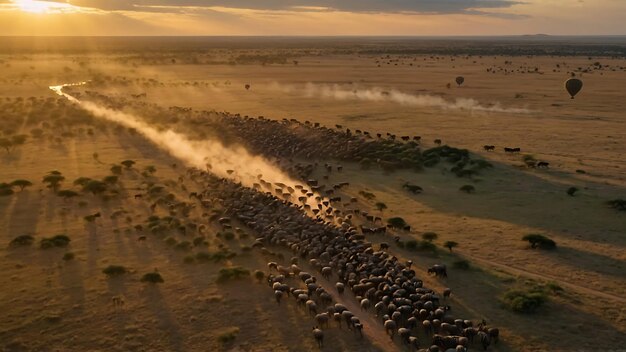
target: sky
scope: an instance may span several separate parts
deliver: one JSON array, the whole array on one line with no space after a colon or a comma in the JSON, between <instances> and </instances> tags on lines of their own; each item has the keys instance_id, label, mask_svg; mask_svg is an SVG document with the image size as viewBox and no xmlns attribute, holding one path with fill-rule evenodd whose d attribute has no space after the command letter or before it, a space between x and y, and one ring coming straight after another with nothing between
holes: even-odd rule
<instances>
[{"instance_id":1,"label":"sky","mask_svg":"<svg viewBox=\"0 0 626 352\"><path fill-rule=\"evenodd\" d=\"M0 0L0 36L25 35L238 35L398 35L419 36L548 34L553 35L626 35L626 0L49 0Z\"/></svg>"}]
</instances>

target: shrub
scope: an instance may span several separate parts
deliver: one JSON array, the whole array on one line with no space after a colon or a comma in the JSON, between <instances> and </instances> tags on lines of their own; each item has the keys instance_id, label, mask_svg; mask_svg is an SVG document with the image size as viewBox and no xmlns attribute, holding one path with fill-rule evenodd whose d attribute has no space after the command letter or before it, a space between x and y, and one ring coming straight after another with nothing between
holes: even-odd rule
<instances>
[{"instance_id":1,"label":"shrub","mask_svg":"<svg viewBox=\"0 0 626 352\"><path fill-rule=\"evenodd\" d=\"M182 241L178 243L177 243L174 248L178 250L183 250L185 251L190 250L192 246L191 242L187 241Z\"/></svg>"},{"instance_id":2,"label":"shrub","mask_svg":"<svg viewBox=\"0 0 626 352\"><path fill-rule=\"evenodd\" d=\"M225 232L223 233L224 239L225 239L229 241L234 240L235 236L236 235L232 232Z\"/></svg>"},{"instance_id":3,"label":"shrub","mask_svg":"<svg viewBox=\"0 0 626 352\"><path fill-rule=\"evenodd\" d=\"M610 207L619 211L626 211L626 200L622 199L616 199L608 202L607 203Z\"/></svg>"},{"instance_id":4,"label":"shrub","mask_svg":"<svg viewBox=\"0 0 626 352\"><path fill-rule=\"evenodd\" d=\"M475 192L476 191L474 186L472 185L464 185L459 188L460 191L470 194Z\"/></svg>"},{"instance_id":5,"label":"shrub","mask_svg":"<svg viewBox=\"0 0 626 352\"><path fill-rule=\"evenodd\" d=\"M31 245L34 241L34 237L30 235L21 235L11 240L10 245L11 246L15 247L16 246L27 246Z\"/></svg>"},{"instance_id":6,"label":"shrub","mask_svg":"<svg viewBox=\"0 0 626 352\"><path fill-rule=\"evenodd\" d=\"M381 202L377 202L375 205L375 208L376 206L377 210L382 211L386 209L387 209L387 207L385 203Z\"/></svg>"},{"instance_id":7,"label":"shrub","mask_svg":"<svg viewBox=\"0 0 626 352\"><path fill-rule=\"evenodd\" d=\"M446 241L443 246L449 249L450 252L452 252L452 248L457 247L458 245L458 243L453 241Z\"/></svg>"},{"instance_id":8,"label":"shrub","mask_svg":"<svg viewBox=\"0 0 626 352\"><path fill-rule=\"evenodd\" d=\"M265 277L265 273L263 271L259 270L255 270L254 275L254 276L260 283Z\"/></svg>"},{"instance_id":9,"label":"shrub","mask_svg":"<svg viewBox=\"0 0 626 352\"><path fill-rule=\"evenodd\" d=\"M546 294L540 290L535 289L529 290L530 291L514 290L510 290L505 293L501 300L505 308L514 312L523 313L532 313L542 306L547 300Z\"/></svg>"},{"instance_id":10,"label":"shrub","mask_svg":"<svg viewBox=\"0 0 626 352\"><path fill-rule=\"evenodd\" d=\"M574 196L576 192L580 191L579 190L579 189L575 187L571 187L565 192L570 196Z\"/></svg>"},{"instance_id":11,"label":"shrub","mask_svg":"<svg viewBox=\"0 0 626 352\"><path fill-rule=\"evenodd\" d=\"M122 173L122 166L120 165L113 165L110 169L111 172L115 175L121 175Z\"/></svg>"},{"instance_id":12,"label":"shrub","mask_svg":"<svg viewBox=\"0 0 626 352\"><path fill-rule=\"evenodd\" d=\"M10 187L10 185L6 184L0 184L0 196L9 196L14 194L14 192Z\"/></svg>"},{"instance_id":13,"label":"shrub","mask_svg":"<svg viewBox=\"0 0 626 352\"><path fill-rule=\"evenodd\" d=\"M556 243L552 240L543 235L539 234L528 234L521 239L524 241L528 241L533 249L537 248L544 249L556 249Z\"/></svg>"},{"instance_id":14,"label":"shrub","mask_svg":"<svg viewBox=\"0 0 626 352\"><path fill-rule=\"evenodd\" d=\"M193 244L195 246L206 245L208 244L204 237L196 237L195 239L194 237Z\"/></svg>"},{"instance_id":15,"label":"shrub","mask_svg":"<svg viewBox=\"0 0 626 352\"><path fill-rule=\"evenodd\" d=\"M109 265L109 266L104 269L103 268L103 273L110 277L122 275L128 272L128 271L124 266L118 265Z\"/></svg>"},{"instance_id":16,"label":"shrub","mask_svg":"<svg viewBox=\"0 0 626 352\"><path fill-rule=\"evenodd\" d=\"M369 200L371 200L375 198L376 197L373 193L365 191L360 191L359 194L360 195Z\"/></svg>"},{"instance_id":17,"label":"shrub","mask_svg":"<svg viewBox=\"0 0 626 352\"><path fill-rule=\"evenodd\" d=\"M218 335L218 341L222 344L227 344L233 342L236 338L239 332L239 328L237 327L231 327L222 332Z\"/></svg>"},{"instance_id":18,"label":"shrub","mask_svg":"<svg viewBox=\"0 0 626 352\"><path fill-rule=\"evenodd\" d=\"M65 261L70 261L74 259L75 258L75 254L72 252L68 252L66 253L65 253L62 259Z\"/></svg>"},{"instance_id":19,"label":"shrub","mask_svg":"<svg viewBox=\"0 0 626 352\"><path fill-rule=\"evenodd\" d=\"M195 263L196 259L195 256L191 255L188 255L184 257L183 260L184 263L189 264Z\"/></svg>"},{"instance_id":20,"label":"shrub","mask_svg":"<svg viewBox=\"0 0 626 352\"><path fill-rule=\"evenodd\" d=\"M387 221L388 224L394 228L403 228L407 226L407 224L405 220L403 218L399 217L392 217L394 218L389 218Z\"/></svg>"},{"instance_id":21,"label":"shrub","mask_svg":"<svg viewBox=\"0 0 626 352\"><path fill-rule=\"evenodd\" d=\"M77 192L70 190L60 190L57 194L57 196L62 197L66 200L75 197L79 195Z\"/></svg>"},{"instance_id":22,"label":"shrub","mask_svg":"<svg viewBox=\"0 0 626 352\"><path fill-rule=\"evenodd\" d=\"M41 247L41 248L46 249L54 247L65 247L69 244L71 240L68 236L64 235L56 235L56 236L49 238L43 238L40 243Z\"/></svg>"},{"instance_id":23,"label":"shrub","mask_svg":"<svg viewBox=\"0 0 626 352\"><path fill-rule=\"evenodd\" d=\"M110 176L106 176L103 180L104 183L113 185L117 183L119 179L119 177L115 175L108 175Z\"/></svg>"},{"instance_id":24,"label":"shrub","mask_svg":"<svg viewBox=\"0 0 626 352\"><path fill-rule=\"evenodd\" d=\"M426 232L422 234L422 239L429 242L433 242L432 241L437 239L438 238L438 234L434 232Z\"/></svg>"},{"instance_id":25,"label":"shrub","mask_svg":"<svg viewBox=\"0 0 626 352\"><path fill-rule=\"evenodd\" d=\"M230 280L238 279L244 277L250 276L250 271L244 268L237 266L238 267L224 268L220 269L217 281L220 282L224 282Z\"/></svg>"},{"instance_id":26,"label":"shrub","mask_svg":"<svg viewBox=\"0 0 626 352\"><path fill-rule=\"evenodd\" d=\"M122 165L127 168L132 168L132 167L136 162L132 160L125 160L121 162Z\"/></svg>"},{"instance_id":27,"label":"shrub","mask_svg":"<svg viewBox=\"0 0 626 352\"><path fill-rule=\"evenodd\" d=\"M147 273L142 276L141 281L142 282L146 282L155 284L158 283L163 283L164 281L160 273L156 272L150 272L152 273Z\"/></svg>"},{"instance_id":28,"label":"shrub","mask_svg":"<svg viewBox=\"0 0 626 352\"><path fill-rule=\"evenodd\" d=\"M174 246L179 242L173 237L167 237L164 242L169 246Z\"/></svg>"},{"instance_id":29,"label":"shrub","mask_svg":"<svg viewBox=\"0 0 626 352\"><path fill-rule=\"evenodd\" d=\"M468 260L458 260L454 262L453 263L453 268L459 269L466 270L470 269L470 264Z\"/></svg>"},{"instance_id":30,"label":"shrub","mask_svg":"<svg viewBox=\"0 0 626 352\"><path fill-rule=\"evenodd\" d=\"M107 185L103 182L96 180L88 180L84 185L82 189L83 192L87 192L91 193L95 195L103 193L107 190Z\"/></svg>"},{"instance_id":31,"label":"shrub","mask_svg":"<svg viewBox=\"0 0 626 352\"><path fill-rule=\"evenodd\" d=\"M408 242L407 240L405 244L404 242L404 248L408 249L406 250L410 250L414 251L417 250L418 246L418 241L414 240L409 240Z\"/></svg>"}]
</instances>

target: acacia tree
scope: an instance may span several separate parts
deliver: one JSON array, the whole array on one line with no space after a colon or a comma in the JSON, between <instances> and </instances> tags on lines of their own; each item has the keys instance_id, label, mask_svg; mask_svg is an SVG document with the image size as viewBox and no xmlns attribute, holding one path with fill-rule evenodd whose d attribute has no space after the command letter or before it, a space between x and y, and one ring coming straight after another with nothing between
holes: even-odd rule
<instances>
[{"instance_id":1,"label":"acacia tree","mask_svg":"<svg viewBox=\"0 0 626 352\"><path fill-rule=\"evenodd\" d=\"M92 193L93 195L97 195L103 193L107 190L107 185L103 182L96 180L89 180L83 187L82 191Z\"/></svg>"},{"instance_id":2,"label":"acacia tree","mask_svg":"<svg viewBox=\"0 0 626 352\"><path fill-rule=\"evenodd\" d=\"M377 202L375 205L375 206L378 210L382 212L383 210L387 209L387 207L385 203L381 202Z\"/></svg>"},{"instance_id":3,"label":"acacia tree","mask_svg":"<svg viewBox=\"0 0 626 352\"><path fill-rule=\"evenodd\" d=\"M128 169L132 168L136 162L132 160L125 160L120 163Z\"/></svg>"},{"instance_id":4,"label":"acacia tree","mask_svg":"<svg viewBox=\"0 0 626 352\"><path fill-rule=\"evenodd\" d=\"M16 180L11 183L11 186L20 188L20 191L23 191L25 187L29 187L33 185L32 182L29 181L24 179L19 179L17 180Z\"/></svg>"},{"instance_id":5,"label":"acacia tree","mask_svg":"<svg viewBox=\"0 0 626 352\"><path fill-rule=\"evenodd\" d=\"M59 173L54 172L47 175L43 178L43 182L48 184L47 187L53 189L54 192L57 192L61 182L65 180L65 179L66 178Z\"/></svg>"},{"instance_id":6,"label":"acacia tree","mask_svg":"<svg viewBox=\"0 0 626 352\"><path fill-rule=\"evenodd\" d=\"M444 247L448 248L451 253L453 248L458 246L458 243L453 241L447 241L444 243Z\"/></svg>"},{"instance_id":7,"label":"acacia tree","mask_svg":"<svg viewBox=\"0 0 626 352\"><path fill-rule=\"evenodd\" d=\"M58 196L63 197L66 201L79 195L77 192L70 190L60 190L57 194Z\"/></svg>"}]
</instances>

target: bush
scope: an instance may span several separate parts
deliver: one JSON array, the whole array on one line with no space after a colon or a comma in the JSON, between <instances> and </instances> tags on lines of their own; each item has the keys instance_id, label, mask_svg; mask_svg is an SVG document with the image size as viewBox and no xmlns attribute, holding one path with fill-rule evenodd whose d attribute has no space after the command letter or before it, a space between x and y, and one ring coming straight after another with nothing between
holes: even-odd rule
<instances>
[{"instance_id":1,"label":"bush","mask_svg":"<svg viewBox=\"0 0 626 352\"><path fill-rule=\"evenodd\" d=\"M453 268L459 269L466 270L470 269L470 264L468 260L458 260L454 262L453 263Z\"/></svg>"},{"instance_id":2,"label":"bush","mask_svg":"<svg viewBox=\"0 0 626 352\"><path fill-rule=\"evenodd\" d=\"M116 265L109 265L109 266L104 269L103 268L103 273L110 277L122 275L128 272L128 271L124 266Z\"/></svg>"},{"instance_id":3,"label":"bush","mask_svg":"<svg viewBox=\"0 0 626 352\"><path fill-rule=\"evenodd\" d=\"M151 272L153 273L148 273L144 274L142 278L141 277L141 282L146 282L155 284L158 283L163 283L164 281L160 273L156 272Z\"/></svg>"},{"instance_id":4,"label":"bush","mask_svg":"<svg viewBox=\"0 0 626 352\"><path fill-rule=\"evenodd\" d=\"M418 246L418 241L414 240L409 240L408 242L407 240L405 244L404 242L404 248L407 248L405 249L413 251L417 250Z\"/></svg>"},{"instance_id":5,"label":"bush","mask_svg":"<svg viewBox=\"0 0 626 352\"><path fill-rule=\"evenodd\" d=\"M254 276L260 283L265 277L265 273L263 271L259 270L255 270L254 275Z\"/></svg>"},{"instance_id":6,"label":"bush","mask_svg":"<svg viewBox=\"0 0 626 352\"><path fill-rule=\"evenodd\" d=\"M219 272L217 282L223 282L250 276L250 271L244 268L237 266L238 267L226 268L222 268Z\"/></svg>"},{"instance_id":7,"label":"bush","mask_svg":"<svg viewBox=\"0 0 626 352\"><path fill-rule=\"evenodd\" d=\"M470 194L475 192L476 191L474 186L472 185L464 185L458 189L461 191Z\"/></svg>"},{"instance_id":8,"label":"bush","mask_svg":"<svg viewBox=\"0 0 626 352\"><path fill-rule=\"evenodd\" d=\"M68 236L64 235L56 235L56 236L49 238L43 238L40 243L41 247L41 248L46 249L54 247L66 247L71 241L71 240Z\"/></svg>"},{"instance_id":9,"label":"bush","mask_svg":"<svg viewBox=\"0 0 626 352\"><path fill-rule=\"evenodd\" d=\"M191 242L187 241L182 241L178 243L177 243L174 248L178 250L182 250L186 251L191 249L192 247L192 246Z\"/></svg>"},{"instance_id":10,"label":"bush","mask_svg":"<svg viewBox=\"0 0 626 352\"><path fill-rule=\"evenodd\" d=\"M523 313L531 313L535 311L543 305L547 301L547 297L545 293L535 288L529 291L515 290L510 290L505 293L501 300L505 308L514 312Z\"/></svg>"},{"instance_id":11,"label":"bush","mask_svg":"<svg viewBox=\"0 0 626 352\"><path fill-rule=\"evenodd\" d=\"M437 239L438 238L438 234L434 232L426 232L422 234L422 239L429 242L433 242L432 241Z\"/></svg>"},{"instance_id":12,"label":"bush","mask_svg":"<svg viewBox=\"0 0 626 352\"><path fill-rule=\"evenodd\" d=\"M403 218L399 217L388 218L387 222L391 227L396 228L405 228L407 225L406 221Z\"/></svg>"},{"instance_id":13,"label":"bush","mask_svg":"<svg viewBox=\"0 0 626 352\"><path fill-rule=\"evenodd\" d=\"M34 237L30 235L22 235L15 238L10 242L10 246L14 247L17 246L27 246L31 245L34 241Z\"/></svg>"},{"instance_id":14,"label":"bush","mask_svg":"<svg viewBox=\"0 0 626 352\"><path fill-rule=\"evenodd\" d=\"M195 263L196 259L194 255L188 255L184 257L183 260L184 263L189 264Z\"/></svg>"},{"instance_id":15,"label":"bush","mask_svg":"<svg viewBox=\"0 0 626 352\"><path fill-rule=\"evenodd\" d=\"M227 344L233 342L236 338L239 332L239 328L237 327L230 327L232 328L228 328L223 332L218 335L218 341L222 344Z\"/></svg>"},{"instance_id":16,"label":"bush","mask_svg":"<svg viewBox=\"0 0 626 352\"><path fill-rule=\"evenodd\" d=\"M607 203L610 207L619 211L626 211L626 200L622 199L616 199L608 202Z\"/></svg>"},{"instance_id":17,"label":"bush","mask_svg":"<svg viewBox=\"0 0 626 352\"><path fill-rule=\"evenodd\" d=\"M75 258L75 254L72 252L68 252L66 253L65 253L62 259L65 261L70 261L74 259Z\"/></svg>"},{"instance_id":18,"label":"bush","mask_svg":"<svg viewBox=\"0 0 626 352\"><path fill-rule=\"evenodd\" d=\"M178 243L176 239L173 237L167 237L169 238L165 239L165 243L169 246L174 246Z\"/></svg>"},{"instance_id":19,"label":"bush","mask_svg":"<svg viewBox=\"0 0 626 352\"><path fill-rule=\"evenodd\" d=\"M224 239L229 241L234 240L235 236L235 234L231 232L225 232L223 233Z\"/></svg>"},{"instance_id":20,"label":"bush","mask_svg":"<svg viewBox=\"0 0 626 352\"><path fill-rule=\"evenodd\" d=\"M376 197L373 193L365 191L360 191L359 194L360 195L369 200L371 200L375 198Z\"/></svg>"},{"instance_id":21,"label":"bush","mask_svg":"<svg viewBox=\"0 0 626 352\"><path fill-rule=\"evenodd\" d=\"M524 241L528 241L533 249L537 248L544 249L553 250L551 249L556 249L556 243L552 240L543 235L539 234L528 234L521 239Z\"/></svg>"},{"instance_id":22,"label":"bush","mask_svg":"<svg viewBox=\"0 0 626 352\"><path fill-rule=\"evenodd\" d=\"M14 192L10 187L3 187L1 184L0 186L0 196L10 196L14 194Z\"/></svg>"},{"instance_id":23,"label":"bush","mask_svg":"<svg viewBox=\"0 0 626 352\"><path fill-rule=\"evenodd\" d=\"M449 249L450 252L452 252L452 248L457 247L458 245L458 243L454 241L446 241L443 246Z\"/></svg>"},{"instance_id":24,"label":"bush","mask_svg":"<svg viewBox=\"0 0 626 352\"><path fill-rule=\"evenodd\" d=\"M579 189L575 187L571 187L565 192L570 196L574 196L579 190Z\"/></svg>"}]
</instances>

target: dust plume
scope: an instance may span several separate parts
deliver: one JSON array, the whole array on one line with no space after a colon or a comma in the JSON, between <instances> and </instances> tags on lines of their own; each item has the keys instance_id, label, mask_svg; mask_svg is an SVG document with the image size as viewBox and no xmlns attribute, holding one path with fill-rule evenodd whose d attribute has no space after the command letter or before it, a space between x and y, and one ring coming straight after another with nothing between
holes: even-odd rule
<instances>
[{"instance_id":1,"label":"dust plume","mask_svg":"<svg viewBox=\"0 0 626 352\"><path fill-rule=\"evenodd\" d=\"M312 98L322 98L340 100L355 100L375 102L387 102L409 106L432 107L440 108L446 110L464 110L471 111L504 113L523 114L531 113L534 111L524 108L508 108L504 107L499 103L484 105L474 99L468 98L460 98L450 101L438 96L422 94L418 95L412 95L396 90L385 90L377 87L366 89L348 89L336 84L332 85L324 85L308 83L301 87L276 83L269 84L269 89L276 90L287 93L301 93L307 97Z\"/></svg>"},{"instance_id":2,"label":"dust plume","mask_svg":"<svg viewBox=\"0 0 626 352\"><path fill-rule=\"evenodd\" d=\"M77 104L97 117L134 129L159 147L167 151L173 156L185 162L189 165L203 170L207 169L219 177L231 179L252 188L254 183L258 182L257 175L262 174L264 180L274 183L281 183L293 187L298 183L262 157L251 155L244 147L226 147L218 141L213 140L205 141L190 140L184 135L170 129L163 131L158 130L137 117L130 114L102 107L92 102L80 100L64 92L63 88L67 86L80 85L80 83L57 86L50 86L51 90Z\"/></svg>"}]
</instances>

